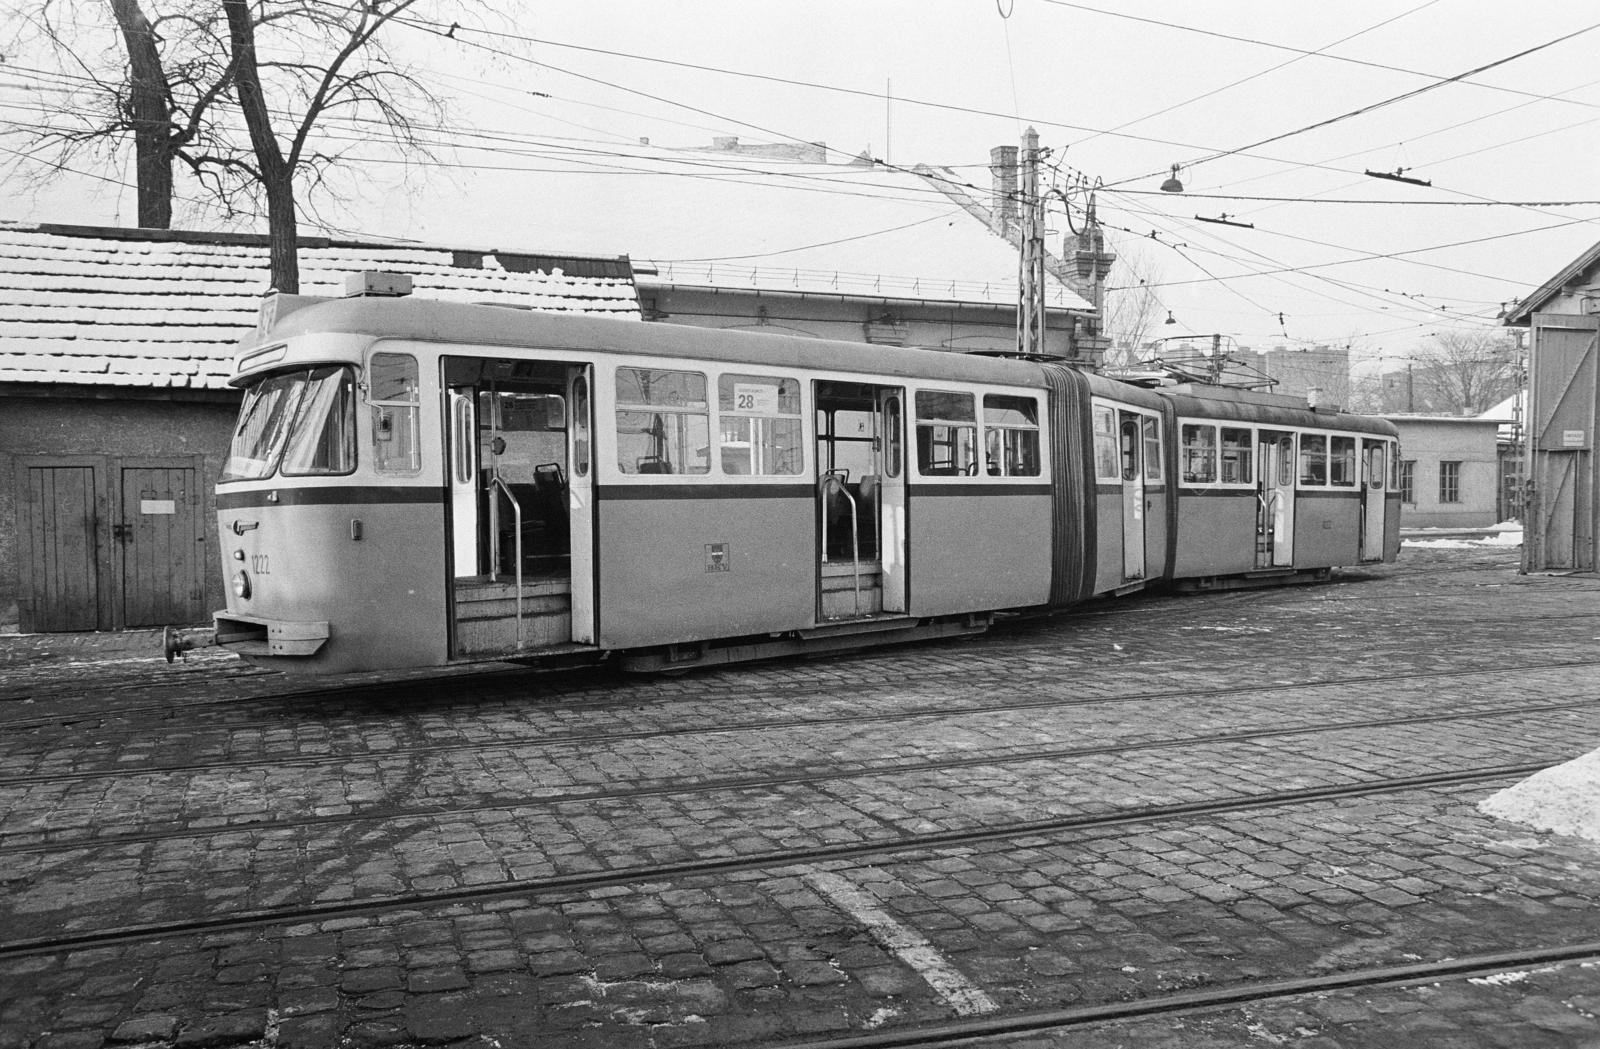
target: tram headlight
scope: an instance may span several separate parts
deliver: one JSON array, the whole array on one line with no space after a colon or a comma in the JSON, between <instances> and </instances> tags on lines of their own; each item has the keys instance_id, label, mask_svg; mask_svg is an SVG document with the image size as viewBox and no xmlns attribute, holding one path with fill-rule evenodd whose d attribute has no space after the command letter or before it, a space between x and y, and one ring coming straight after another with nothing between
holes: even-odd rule
<instances>
[{"instance_id":1,"label":"tram headlight","mask_svg":"<svg viewBox=\"0 0 1600 1049\"><path fill-rule=\"evenodd\" d=\"M242 568L232 576L232 592L241 599L249 599L251 592L251 583L248 575Z\"/></svg>"}]
</instances>

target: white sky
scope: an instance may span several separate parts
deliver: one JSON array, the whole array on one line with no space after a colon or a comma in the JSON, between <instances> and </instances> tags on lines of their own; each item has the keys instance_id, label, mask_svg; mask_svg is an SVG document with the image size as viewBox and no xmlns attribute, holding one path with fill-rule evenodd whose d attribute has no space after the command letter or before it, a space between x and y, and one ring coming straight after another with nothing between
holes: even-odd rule
<instances>
[{"instance_id":1,"label":"white sky","mask_svg":"<svg viewBox=\"0 0 1600 1049\"><path fill-rule=\"evenodd\" d=\"M1501 303L1532 290L1600 238L1600 206L1424 206L1420 203L1600 201L1599 29L1409 100L1215 160L1199 161L1390 99L1600 23L1600 7L1563 0L1402 0L1316 4L1230 0L1183 5L1142 0L1092 0L1076 7L1056 0L776 0L733 2L538 0L494 26L541 42L457 34L514 53L510 58L411 29L410 49L471 125L515 136L520 156L462 148L447 162L525 166L533 179L558 180L546 158L574 148L620 150L646 136L657 146L693 146L727 134L748 142L825 141L843 156L867 149L895 164L951 164L986 189L989 147L1015 143L1030 123L1064 168L1104 181L1098 211L1136 270L1118 269L1114 282L1148 279L1177 321L1156 334L1221 333L1253 347L1349 342L1359 355L1402 361L1431 331L1492 323ZM365 214L421 221L439 200L491 212L504 202L474 197L471 169L410 168L408 197L377 176L384 164L352 183L350 207L321 212L338 229L360 234ZM91 192L64 179L38 197L13 184L0 200L0 218L109 223L132 219L132 190ZM15 119L23 81L0 75L0 119ZM1215 199L1221 195L1409 202L1399 205ZM1403 169L1432 188L1379 180L1362 173ZM1186 194L1157 192L1175 162ZM1194 221L1224 214L1254 230ZM537 251L538 230L516 239ZM586 251L567 241L551 250Z\"/></svg>"}]
</instances>

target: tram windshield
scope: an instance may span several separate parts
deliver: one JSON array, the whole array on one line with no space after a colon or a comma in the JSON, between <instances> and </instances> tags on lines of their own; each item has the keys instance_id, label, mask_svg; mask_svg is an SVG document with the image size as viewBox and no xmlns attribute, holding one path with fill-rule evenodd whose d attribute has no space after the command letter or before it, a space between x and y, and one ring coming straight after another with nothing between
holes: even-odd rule
<instances>
[{"instance_id":1,"label":"tram windshield","mask_svg":"<svg viewBox=\"0 0 1600 1049\"><path fill-rule=\"evenodd\" d=\"M350 367L327 365L283 373L262 379L247 390L221 482L269 478L281 468L285 474L305 476L349 473L355 465L354 412L354 378Z\"/></svg>"}]
</instances>

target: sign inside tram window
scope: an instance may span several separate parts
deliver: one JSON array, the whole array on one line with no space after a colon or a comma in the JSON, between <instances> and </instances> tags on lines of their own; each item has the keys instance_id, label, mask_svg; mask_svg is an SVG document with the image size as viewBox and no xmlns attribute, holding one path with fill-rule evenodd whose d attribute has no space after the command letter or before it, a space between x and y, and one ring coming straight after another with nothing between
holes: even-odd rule
<instances>
[{"instance_id":1,"label":"sign inside tram window","mask_svg":"<svg viewBox=\"0 0 1600 1049\"><path fill-rule=\"evenodd\" d=\"M774 385L738 383L734 384L734 411L766 415L776 415L779 411L779 388Z\"/></svg>"},{"instance_id":2,"label":"sign inside tram window","mask_svg":"<svg viewBox=\"0 0 1600 1049\"><path fill-rule=\"evenodd\" d=\"M1579 448L1586 446L1586 430L1562 430L1562 447Z\"/></svg>"},{"instance_id":3,"label":"sign inside tram window","mask_svg":"<svg viewBox=\"0 0 1600 1049\"><path fill-rule=\"evenodd\" d=\"M140 513L147 515L174 515L176 511L176 501L169 499L140 499Z\"/></svg>"}]
</instances>

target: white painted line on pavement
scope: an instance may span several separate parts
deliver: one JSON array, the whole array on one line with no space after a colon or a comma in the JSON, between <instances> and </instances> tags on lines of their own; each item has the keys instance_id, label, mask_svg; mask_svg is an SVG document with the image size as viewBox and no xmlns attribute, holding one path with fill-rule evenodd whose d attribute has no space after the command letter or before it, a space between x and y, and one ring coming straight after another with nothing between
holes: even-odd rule
<instances>
[{"instance_id":1,"label":"white painted line on pavement","mask_svg":"<svg viewBox=\"0 0 1600 1049\"><path fill-rule=\"evenodd\" d=\"M965 1016L994 1012L999 1006L968 979L924 937L900 923L879 907L875 899L869 893L841 875L822 871L812 871L803 876L805 881L861 923L874 938L909 966L944 1000L959 1014Z\"/></svg>"}]
</instances>

